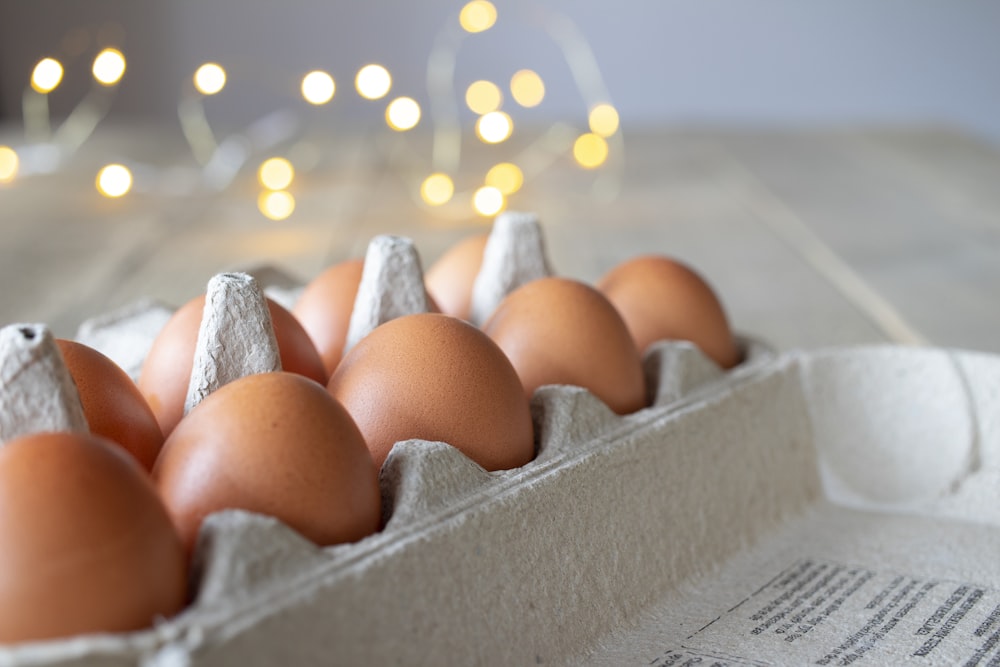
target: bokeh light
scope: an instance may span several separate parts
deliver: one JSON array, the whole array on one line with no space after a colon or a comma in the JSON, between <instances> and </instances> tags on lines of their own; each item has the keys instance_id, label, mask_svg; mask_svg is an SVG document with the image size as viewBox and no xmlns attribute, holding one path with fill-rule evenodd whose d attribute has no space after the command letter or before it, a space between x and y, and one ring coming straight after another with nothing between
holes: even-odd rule
<instances>
[{"instance_id":1,"label":"bokeh light","mask_svg":"<svg viewBox=\"0 0 1000 667\"><path fill-rule=\"evenodd\" d=\"M301 85L301 92L305 100L314 105L322 105L328 103L333 97L335 93L335 82L331 75L324 71L316 70L308 73L304 76Z\"/></svg>"},{"instance_id":2,"label":"bokeh light","mask_svg":"<svg viewBox=\"0 0 1000 667\"><path fill-rule=\"evenodd\" d=\"M215 63L205 63L198 68L194 75L194 84L196 89L201 93L205 95L213 95L221 91L224 87L226 83L226 72L221 66Z\"/></svg>"},{"instance_id":3,"label":"bokeh light","mask_svg":"<svg viewBox=\"0 0 1000 667\"><path fill-rule=\"evenodd\" d=\"M355 83L357 91L364 99L375 100L380 99L388 93L391 87L391 75L385 67L375 64L370 64L361 68L357 73Z\"/></svg>"},{"instance_id":4,"label":"bokeh light","mask_svg":"<svg viewBox=\"0 0 1000 667\"><path fill-rule=\"evenodd\" d=\"M258 170L258 180L261 185L270 190L284 190L289 186L294 178L294 168L290 161L281 157L273 157L262 162Z\"/></svg>"},{"instance_id":5,"label":"bokeh light","mask_svg":"<svg viewBox=\"0 0 1000 667\"><path fill-rule=\"evenodd\" d=\"M118 198L123 196L130 191L132 184L132 175L128 168L120 164L109 164L102 168L98 173L96 181L96 186L99 193L108 198Z\"/></svg>"},{"instance_id":6,"label":"bokeh light","mask_svg":"<svg viewBox=\"0 0 1000 667\"><path fill-rule=\"evenodd\" d=\"M427 177L421 184L420 192L422 200L429 205L434 206L442 205L450 201L454 193L454 185L452 179L447 175L443 173L434 173Z\"/></svg>"},{"instance_id":7,"label":"bokeh light","mask_svg":"<svg viewBox=\"0 0 1000 667\"><path fill-rule=\"evenodd\" d=\"M586 133L577 138L573 147L573 155L578 164L584 168L591 169L601 166L606 160L608 156L608 144L604 138L594 133Z\"/></svg>"},{"instance_id":8,"label":"bokeh light","mask_svg":"<svg viewBox=\"0 0 1000 667\"><path fill-rule=\"evenodd\" d=\"M483 142L493 144L502 142L511 136L513 129L513 123L509 115L501 111L494 111L481 116L476 123L476 131L477 135Z\"/></svg>"},{"instance_id":9,"label":"bokeh light","mask_svg":"<svg viewBox=\"0 0 1000 667\"><path fill-rule=\"evenodd\" d=\"M502 94L500 88L495 84L486 80L478 80L469 85L466 91L465 98L466 103L470 110L479 115L482 115L499 109L502 102Z\"/></svg>"},{"instance_id":10,"label":"bokeh light","mask_svg":"<svg viewBox=\"0 0 1000 667\"><path fill-rule=\"evenodd\" d=\"M487 172L485 179L485 184L496 188L503 194L508 196L518 191L523 184L524 179L523 173L519 167L512 163L504 162L496 165Z\"/></svg>"},{"instance_id":11,"label":"bokeh light","mask_svg":"<svg viewBox=\"0 0 1000 667\"><path fill-rule=\"evenodd\" d=\"M476 191L473 197L473 206L476 212L484 216L490 216L495 215L504 209L506 202L503 193L495 187L489 186L483 186Z\"/></svg>"},{"instance_id":12,"label":"bokeh light","mask_svg":"<svg viewBox=\"0 0 1000 667\"><path fill-rule=\"evenodd\" d=\"M31 85L34 90L39 93L46 94L55 89L61 81L63 76L63 68L60 62L52 58L45 58L38 62L33 70L31 78Z\"/></svg>"},{"instance_id":13,"label":"bokeh light","mask_svg":"<svg viewBox=\"0 0 1000 667\"><path fill-rule=\"evenodd\" d=\"M118 50L114 48L105 48L96 57L92 66L92 72L95 79L101 84L107 86L111 86L116 84L120 81L124 74L126 69L126 62L122 53Z\"/></svg>"},{"instance_id":14,"label":"bokeh light","mask_svg":"<svg viewBox=\"0 0 1000 667\"><path fill-rule=\"evenodd\" d=\"M591 109L588 118L588 123L592 132L602 137L610 137L618 130L619 124L619 116L617 111L611 104L603 103L595 106Z\"/></svg>"},{"instance_id":15,"label":"bokeh light","mask_svg":"<svg viewBox=\"0 0 1000 667\"><path fill-rule=\"evenodd\" d=\"M512 77L510 84L511 94L517 103L524 107L530 108L536 106L542 102L545 94L545 88L544 83L540 76L532 70L526 69L517 71Z\"/></svg>"},{"instance_id":16,"label":"bokeh light","mask_svg":"<svg viewBox=\"0 0 1000 667\"><path fill-rule=\"evenodd\" d=\"M407 97L395 98L387 107L386 112L386 121L390 128L399 131L405 131L411 129L417 125L421 116L421 110L419 104L411 98Z\"/></svg>"},{"instance_id":17,"label":"bokeh light","mask_svg":"<svg viewBox=\"0 0 1000 667\"><path fill-rule=\"evenodd\" d=\"M464 6L460 12L459 19L460 24L463 29L470 33L478 33L487 30L493 26L497 19L497 11L494 5L486 0L473 0Z\"/></svg>"},{"instance_id":18,"label":"bokeh light","mask_svg":"<svg viewBox=\"0 0 1000 667\"><path fill-rule=\"evenodd\" d=\"M260 194L258 198L258 208L265 217L275 221L279 221L284 220L291 216L295 208L295 199L289 192L282 190L277 191L265 191Z\"/></svg>"},{"instance_id":19,"label":"bokeh light","mask_svg":"<svg viewBox=\"0 0 1000 667\"><path fill-rule=\"evenodd\" d=\"M10 147L5 145L0 145L0 183L5 183L13 181L19 170L19 157L16 151Z\"/></svg>"}]
</instances>

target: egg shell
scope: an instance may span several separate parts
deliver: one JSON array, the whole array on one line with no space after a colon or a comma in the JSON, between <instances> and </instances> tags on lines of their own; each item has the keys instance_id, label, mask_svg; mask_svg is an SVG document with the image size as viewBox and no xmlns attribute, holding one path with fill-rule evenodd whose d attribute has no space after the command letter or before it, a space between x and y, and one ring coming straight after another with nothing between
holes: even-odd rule
<instances>
[{"instance_id":1,"label":"egg shell","mask_svg":"<svg viewBox=\"0 0 1000 667\"><path fill-rule=\"evenodd\" d=\"M347 354L329 382L329 392L347 408L362 432L377 466L381 466L396 442L411 439L442 441L455 447L488 470L511 469L525 464L534 458L534 439L529 405L516 373L502 351L479 329L457 318L442 314L426 313L399 317L376 328Z\"/></svg>"},{"instance_id":2,"label":"egg shell","mask_svg":"<svg viewBox=\"0 0 1000 667\"><path fill-rule=\"evenodd\" d=\"M95 632L133 631L150 626L159 617L168 617L180 611L186 600L186 559L179 538L149 478L132 457L107 440L90 434L39 433L12 440L0 449L0 559L0 642L20 642Z\"/></svg>"},{"instance_id":3,"label":"egg shell","mask_svg":"<svg viewBox=\"0 0 1000 667\"><path fill-rule=\"evenodd\" d=\"M614 305L621 315L641 352L645 351L653 342L666 339L691 341L723 368L729 369L741 362L742 354L731 329L723 306L712 288L704 278L692 268L677 260L661 255L650 254L635 257L614 267L597 283L597 287Z\"/></svg>"},{"instance_id":4,"label":"egg shell","mask_svg":"<svg viewBox=\"0 0 1000 667\"><path fill-rule=\"evenodd\" d=\"M168 436L184 414L184 406L192 373L194 357L205 304L205 294L191 300L177 310L155 338L143 364L138 380L139 388L153 412L164 435ZM289 311L272 300L267 298L268 306L279 350L283 370L299 374L321 383L326 383L327 373L324 364L310 338L299 322Z\"/></svg>"},{"instance_id":5,"label":"egg shell","mask_svg":"<svg viewBox=\"0 0 1000 667\"><path fill-rule=\"evenodd\" d=\"M593 287L574 279L559 277L545 277L526 283L509 294L483 326L483 331L495 341L511 361L521 380L525 393L530 397L539 386L554 384L572 385L587 388L618 414L627 414L645 407L647 398L641 357L621 317L608 300Z\"/></svg>"},{"instance_id":6,"label":"egg shell","mask_svg":"<svg viewBox=\"0 0 1000 667\"><path fill-rule=\"evenodd\" d=\"M294 373L276 372L245 376L214 391L185 416L167 439L152 475L188 550L193 549L203 518L213 512L234 508L274 516L320 546L355 541L378 530L381 514L377 472L362 435L348 413L320 384Z\"/></svg>"},{"instance_id":7,"label":"egg shell","mask_svg":"<svg viewBox=\"0 0 1000 667\"><path fill-rule=\"evenodd\" d=\"M307 284L293 306L291 311L311 338L322 359L328 374L332 374L343 355L349 324L363 271L364 259L356 258L335 264L322 272Z\"/></svg>"},{"instance_id":8,"label":"egg shell","mask_svg":"<svg viewBox=\"0 0 1000 667\"><path fill-rule=\"evenodd\" d=\"M441 313L468 320L470 315L473 286L482 264L484 251L489 237L488 232L467 237L452 246L434 262L425 275L425 281L428 292L438 305Z\"/></svg>"},{"instance_id":9,"label":"egg shell","mask_svg":"<svg viewBox=\"0 0 1000 667\"><path fill-rule=\"evenodd\" d=\"M64 339L56 339L58 346L78 391L86 419L92 432L116 443L132 454L147 471L151 470L164 441L163 436L154 414L137 386L124 370L104 354L84 344Z\"/></svg>"}]
</instances>

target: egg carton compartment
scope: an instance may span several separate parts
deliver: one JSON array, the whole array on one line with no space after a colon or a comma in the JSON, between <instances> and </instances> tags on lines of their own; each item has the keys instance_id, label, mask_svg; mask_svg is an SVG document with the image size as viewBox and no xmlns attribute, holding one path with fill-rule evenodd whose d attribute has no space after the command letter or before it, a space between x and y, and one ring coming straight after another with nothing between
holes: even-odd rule
<instances>
[{"instance_id":1,"label":"egg carton compartment","mask_svg":"<svg viewBox=\"0 0 1000 667\"><path fill-rule=\"evenodd\" d=\"M725 373L687 342L660 342L644 359L654 405L621 417L584 389L564 386L542 387L531 402L537 442L537 458L518 469L488 473L445 442L398 442L380 472L386 528L356 543L320 548L272 518L235 510L212 515L202 528L192 579L194 602L187 610L147 631L22 645L0 649L0 664L142 664L146 665L289 664L677 664L673 656L708 657L732 663L799 664L815 660L806 641L793 646L733 620L732 606L767 588L770 578L819 567L877 568L938 581L970 581L992 594L1000 584L1000 357L947 350L880 347L777 354L758 341L742 337L745 362ZM104 342L104 353L139 358L166 307L153 302L89 323L80 331ZM851 630L854 616L822 627Z\"/></svg>"}]
</instances>

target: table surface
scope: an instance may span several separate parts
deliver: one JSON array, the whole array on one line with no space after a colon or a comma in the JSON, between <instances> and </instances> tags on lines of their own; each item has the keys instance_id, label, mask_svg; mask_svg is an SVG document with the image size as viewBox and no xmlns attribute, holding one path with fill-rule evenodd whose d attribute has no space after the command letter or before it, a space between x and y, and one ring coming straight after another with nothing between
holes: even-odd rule
<instances>
[{"instance_id":1,"label":"table surface","mask_svg":"<svg viewBox=\"0 0 1000 667\"><path fill-rule=\"evenodd\" d=\"M285 152L293 154L299 172L291 188L298 204L291 218L276 223L259 214L254 169L265 154L251 156L226 189L202 187L201 172L178 130L137 127L101 128L54 173L23 176L0 188L0 283L1 322L47 322L58 336L73 336L80 321L150 296L176 306L204 290L208 278L220 271L271 264L305 281L336 260L362 255L371 237L387 232L412 237L427 268L454 241L487 228L490 220L472 215L468 195L491 164L507 159L521 163L527 182L509 202L512 209L538 212L556 272L590 281L632 255L653 251L677 257L698 269L719 293L735 329L784 349L877 342L930 345L1000 352L1000 149L947 129L850 128L808 131L712 128L626 129L611 140L611 160L595 172L576 167L567 155L567 134L558 127L523 142L497 147L463 143L457 196L443 208L426 207L416 195L419 180L431 170L432 138L361 131L301 138ZM114 161L133 164L135 190L120 200L102 199L94 189L94 175L101 164ZM17 143L10 127L0 142Z\"/></svg>"}]
</instances>

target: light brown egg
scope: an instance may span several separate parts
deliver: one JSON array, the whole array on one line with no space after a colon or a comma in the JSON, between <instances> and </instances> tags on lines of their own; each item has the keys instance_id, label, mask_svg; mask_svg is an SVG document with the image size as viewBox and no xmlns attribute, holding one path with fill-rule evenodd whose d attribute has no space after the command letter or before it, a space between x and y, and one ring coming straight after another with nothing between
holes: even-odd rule
<instances>
[{"instance_id":1,"label":"light brown egg","mask_svg":"<svg viewBox=\"0 0 1000 667\"><path fill-rule=\"evenodd\" d=\"M343 355L349 324L362 275L364 260L359 258L345 261L329 267L308 283L294 305L291 311L309 335L321 357L328 374L332 374Z\"/></svg>"},{"instance_id":2,"label":"light brown egg","mask_svg":"<svg viewBox=\"0 0 1000 667\"><path fill-rule=\"evenodd\" d=\"M628 414L646 406L645 381L640 356L619 314L602 294L587 284L567 278L547 277L529 282L509 294L483 326L483 330L496 342L509 358L521 379L526 395L530 397L539 386L551 384L575 385L586 388L619 414Z\"/></svg>"},{"instance_id":3,"label":"light brown egg","mask_svg":"<svg viewBox=\"0 0 1000 667\"><path fill-rule=\"evenodd\" d=\"M723 368L730 368L741 362L741 352L732 332L722 305L712 288L697 272L679 261L660 255L642 255L622 263L611 270L598 282L597 287L615 306L623 318L639 348L643 352L654 342L666 339L691 341Z\"/></svg>"},{"instance_id":4,"label":"light brown egg","mask_svg":"<svg viewBox=\"0 0 1000 667\"><path fill-rule=\"evenodd\" d=\"M346 410L332 398L322 385L294 373L276 372L245 376L214 391L184 417L167 439L152 475L188 550L193 550L201 523L208 514L232 507L276 517L320 546L356 541L378 530L381 514L377 472L362 436Z\"/></svg>"},{"instance_id":5,"label":"light brown egg","mask_svg":"<svg viewBox=\"0 0 1000 667\"><path fill-rule=\"evenodd\" d=\"M41 433L14 439L0 448L0 584L0 643L67 637L82 633L131 631L151 626L158 617L170 617L181 610L186 600L186 558L178 536L148 476L130 455L100 436L65 433Z\"/></svg>"},{"instance_id":6,"label":"light brown egg","mask_svg":"<svg viewBox=\"0 0 1000 667\"><path fill-rule=\"evenodd\" d=\"M195 351L206 298L202 295L191 300L176 311L156 337L140 371L138 386L157 419L164 436L168 436L183 416L185 400L192 372ZM309 336L295 317L287 310L269 298L268 304L283 370L299 374L324 384L328 376L324 365Z\"/></svg>"},{"instance_id":7,"label":"light brown egg","mask_svg":"<svg viewBox=\"0 0 1000 667\"><path fill-rule=\"evenodd\" d=\"M139 389L127 373L112 360L100 352L86 345L66 339L57 339L56 342L75 384L91 431L116 443L132 454L147 471L151 470L164 441L162 433L153 413Z\"/></svg>"},{"instance_id":8,"label":"light brown egg","mask_svg":"<svg viewBox=\"0 0 1000 667\"><path fill-rule=\"evenodd\" d=\"M437 304L442 313L469 320L473 285L482 265L485 246L489 237L489 233L481 233L465 238L449 248L425 273L425 283L428 292Z\"/></svg>"},{"instance_id":9,"label":"light brown egg","mask_svg":"<svg viewBox=\"0 0 1000 667\"><path fill-rule=\"evenodd\" d=\"M534 456L534 439L529 405L513 367L500 350L484 333L462 320L442 314L417 314L400 317L382 324L360 341L345 357L329 381L328 390L347 408L362 432L377 466L381 466L396 441L418 438L449 443L488 470L510 469L528 463Z\"/></svg>"}]
</instances>

